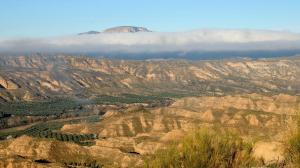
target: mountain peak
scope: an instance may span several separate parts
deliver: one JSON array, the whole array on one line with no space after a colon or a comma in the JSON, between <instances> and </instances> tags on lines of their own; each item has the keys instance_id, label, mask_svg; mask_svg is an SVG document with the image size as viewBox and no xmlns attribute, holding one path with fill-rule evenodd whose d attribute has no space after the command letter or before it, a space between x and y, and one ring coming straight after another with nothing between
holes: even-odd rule
<instances>
[{"instance_id":1,"label":"mountain peak","mask_svg":"<svg viewBox=\"0 0 300 168\"><path fill-rule=\"evenodd\" d=\"M80 33L77 35L90 35L99 34L101 32L95 31L89 31L87 32Z\"/></svg>"},{"instance_id":2,"label":"mountain peak","mask_svg":"<svg viewBox=\"0 0 300 168\"><path fill-rule=\"evenodd\" d=\"M102 32L96 31L90 31L77 34L79 35L93 35L103 33L130 33L147 32L151 32L150 30L144 27L128 26L116 26L118 27L114 27L106 29Z\"/></svg>"},{"instance_id":3,"label":"mountain peak","mask_svg":"<svg viewBox=\"0 0 300 168\"><path fill-rule=\"evenodd\" d=\"M109 28L103 31L103 33L131 33L146 32L152 32L146 28L142 27L128 26L117 26L119 27L115 27Z\"/></svg>"}]
</instances>

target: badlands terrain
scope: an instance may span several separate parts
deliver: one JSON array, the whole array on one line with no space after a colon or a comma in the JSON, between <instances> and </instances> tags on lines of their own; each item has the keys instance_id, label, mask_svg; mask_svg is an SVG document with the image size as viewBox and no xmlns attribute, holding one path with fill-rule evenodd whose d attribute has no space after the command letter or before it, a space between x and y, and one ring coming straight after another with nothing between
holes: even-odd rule
<instances>
[{"instance_id":1,"label":"badlands terrain","mask_svg":"<svg viewBox=\"0 0 300 168\"><path fill-rule=\"evenodd\" d=\"M93 59L88 57L58 56L49 57L36 55L35 56L5 57L0 57L0 100L5 101L28 100L39 100L45 98L64 95L88 98L94 95L108 95L125 93L140 94L156 94L167 93L182 94L209 95L221 95L245 93L254 93L273 94L284 93L298 95L300 92L299 78L300 74L300 57L293 57L270 59L249 60L245 59L206 61L164 60L133 61Z\"/></svg>"},{"instance_id":2,"label":"badlands terrain","mask_svg":"<svg viewBox=\"0 0 300 168\"><path fill-rule=\"evenodd\" d=\"M175 141L179 141L193 130L204 128L221 132L231 132L252 143L253 147L252 155L266 165L284 162L284 146L286 139L295 122L295 116L300 108L300 56L269 59L241 59L205 61L170 60L152 60L136 61L100 59L60 55L54 56L33 55L35 56L0 57L0 110L1 114L0 147L0 167L144 167L147 159L157 151L165 148Z\"/></svg>"}]
</instances>

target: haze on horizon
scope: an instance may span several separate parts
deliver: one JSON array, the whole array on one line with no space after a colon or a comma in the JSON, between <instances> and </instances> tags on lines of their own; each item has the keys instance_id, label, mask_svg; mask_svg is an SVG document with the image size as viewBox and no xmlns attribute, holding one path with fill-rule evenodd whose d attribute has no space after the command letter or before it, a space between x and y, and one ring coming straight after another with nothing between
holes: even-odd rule
<instances>
[{"instance_id":1,"label":"haze on horizon","mask_svg":"<svg viewBox=\"0 0 300 168\"><path fill-rule=\"evenodd\" d=\"M137 1L108 1L102 2L94 0L89 1L75 0L71 2L66 0L62 1L55 0L51 1L43 1L27 0L21 1L13 0L0 3L0 19L2 26L0 26L0 52L4 53L61 52L69 53L84 52L119 52L138 53L161 52L220 51L298 50L300 46L300 24L297 20L300 16L298 11L299 1L293 0L286 2L263 1L256 0L249 2L241 2L236 0L211 2L190 0L186 1L149 1L145 2ZM145 33L115 33L78 36L78 33L90 31L101 31L107 28L124 25L145 27L155 32Z\"/></svg>"}]
</instances>

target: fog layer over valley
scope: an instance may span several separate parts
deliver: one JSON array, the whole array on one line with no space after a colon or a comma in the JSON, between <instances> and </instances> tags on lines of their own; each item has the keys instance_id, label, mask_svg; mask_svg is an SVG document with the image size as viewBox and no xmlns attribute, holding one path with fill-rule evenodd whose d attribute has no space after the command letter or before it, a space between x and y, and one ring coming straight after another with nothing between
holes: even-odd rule
<instances>
[{"instance_id":1,"label":"fog layer over valley","mask_svg":"<svg viewBox=\"0 0 300 168\"><path fill-rule=\"evenodd\" d=\"M180 57L185 59L185 53L194 52L198 53L209 52L240 52L263 51L292 51L300 49L300 35L296 33L280 31L252 30L210 29L205 29L183 32L160 32L142 31L132 32L131 27L125 29L122 27L117 29L118 31L111 31L114 30L94 33L97 31L92 31L78 35L72 35L61 37L45 38L33 39L35 38L12 39L0 39L0 53L34 53L38 52L45 53L67 53L92 54L99 56L108 56L112 55L121 57L125 54L148 54L159 55L161 52L161 59L165 53L179 52L178 56L173 55L173 58ZM245 56L243 52L237 56Z\"/></svg>"}]
</instances>

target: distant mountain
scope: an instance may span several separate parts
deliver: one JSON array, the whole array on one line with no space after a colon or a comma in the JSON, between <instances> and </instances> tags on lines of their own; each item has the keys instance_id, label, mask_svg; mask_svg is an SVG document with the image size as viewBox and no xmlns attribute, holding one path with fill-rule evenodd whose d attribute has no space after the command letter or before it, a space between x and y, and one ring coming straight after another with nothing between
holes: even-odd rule
<instances>
[{"instance_id":1,"label":"distant mountain","mask_svg":"<svg viewBox=\"0 0 300 168\"><path fill-rule=\"evenodd\" d=\"M131 33L146 32L152 32L146 28L142 27L128 26L119 26L117 27L109 28L103 31L103 33Z\"/></svg>"},{"instance_id":2,"label":"distant mountain","mask_svg":"<svg viewBox=\"0 0 300 168\"><path fill-rule=\"evenodd\" d=\"M142 27L128 26L117 26L119 27L114 27L106 29L101 33L130 33L147 32L152 32L146 28ZM80 33L77 35L90 35L99 34L102 32L96 31L89 31L87 32Z\"/></svg>"},{"instance_id":3,"label":"distant mountain","mask_svg":"<svg viewBox=\"0 0 300 168\"><path fill-rule=\"evenodd\" d=\"M300 55L300 34L291 32L281 31L233 29L203 29L181 32L149 32L148 28L128 26L121 26L107 29L103 31L97 31L81 32L80 35L68 35L52 38L23 39L23 38L7 40L0 40L0 57L3 55L31 55L37 53L41 53L45 55L54 55L60 53L74 55L84 55L94 57L121 59L133 59L137 60L154 59L179 59L202 60L223 59L243 57L255 58L263 58Z\"/></svg>"},{"instance_id":4,"label":"distant mountain","mask_svg":"<svg viewBox=\"0 0 300 168\"><path fill-rule=\"evenodd\" d=\"M89 31L87 32L80 33L77 35L90 35L99 34L101 32L95 31Z\"/></svg>"}]
</instances>

